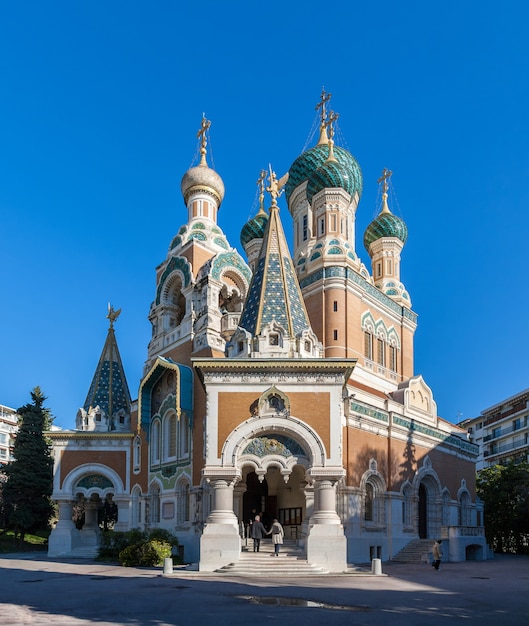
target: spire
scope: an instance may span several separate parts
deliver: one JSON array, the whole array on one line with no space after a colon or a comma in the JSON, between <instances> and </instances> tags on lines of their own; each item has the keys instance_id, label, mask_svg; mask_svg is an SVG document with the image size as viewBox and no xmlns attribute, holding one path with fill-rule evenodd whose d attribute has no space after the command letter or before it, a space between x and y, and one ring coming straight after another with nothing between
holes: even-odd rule
<instances>
[{"instance_id":1,"label":"spire","mask_svg":"<svg viewBox=\"0 0 529 626\"><path fill-rule=\"evenodd\" d=\"M320 97L320 102L316 105L315 110L320 112L320 134L317 146L318 145L323 145L328 144L327 125L327 116L326 105L330 100L333 94L326 93L323 87Z\"/></svg>"},{"instance_id":2,"label":"spire","mask_svg":"<svg viewBox=\"0 0 529 626\"><path fill-rule=\"evenodd\" d=\"M329 147L329 154L326 162L337 162L334 153L334 133L335 133L333 124L338 120L339 116L340 115L331 110L326 125L329 129L328 137L329 137L328 143Z\"/></svg>"},{"instance_id":3,"label":"spire","mask_svg":"<svg viewBox=\"0 0 529 626\"><path fill-rule=\"evenodd\" d=\"M388 195L389 184L388 182L392 175L392 171L386 168L385 167L381 175L377 180L378 184L382 183L382 191L383 189L382 198L382 206L381 213L392 213L389 209L387 201Z\"/></svg>"},{"instance_id":4,"label":"spire","mask_svg":"<svg viewBox=\"0 0 529 626\"><path fill-rule=\"evenodd\" d=\"M109 430L123 430L123 425L130 425L131 399L114 331L114 324L121 313L121 309L115 310L109 302L107 318L110 322L107 337L83 408L87 415L91 414L97 406L102 414L104 414ZM114 423L119 418L119 424Z\"/></svg>"},{"instance_id":5,"label":"spire","mask_svg":"<svg viewBox=\"0 0 529 626\"><path fill-rule=\"evenodd\" d=\"M207 150L206 151L207 142L206 133L208 132L211 125L211 121L206 119L204 112L203 115L200 128L197 134L197 138L199 138L201 143L200 152L201 156L200 165L207 166L207 162L206 158Z\"/></svg>"},{"instance_id":6,"label":"spire","mask_svg":"<svg viewBox=\"0 0 529 626\"><path fill-rule=\"evenodd\" d=\"M254 337L261 335L264 326L275 322L283 328L290 338L294 338L306 329L310 329L310 324L301 293L279 215L279 210L276 199L281 195L284 177L278 181L274 172L270 168L268 192L271 196L272 202L260 252L252 282L239 325Z\"/></svg>"}]
</instances>

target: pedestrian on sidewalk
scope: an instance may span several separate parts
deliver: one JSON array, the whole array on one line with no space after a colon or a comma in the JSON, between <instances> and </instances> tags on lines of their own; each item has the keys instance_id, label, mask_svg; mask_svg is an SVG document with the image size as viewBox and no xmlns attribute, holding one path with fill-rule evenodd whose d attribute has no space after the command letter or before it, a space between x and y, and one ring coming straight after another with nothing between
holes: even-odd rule
<instances>
[{"instance_id":1,"label":"pedestrian on sidewalk","mask_svg":"<svg viewBox=\"0 0 529 626\"><path fill-rule=\"evenodd\" d=\"M441 562L442 554L441 546L442 540L438 538L433 545L432 549L433 559L432 566L438 571Z\"/></svg>"},{"instance_id":2,"label":"pedestrian on sidewalk","mask_svg":"<svg viewBox=\"0 0 529 626\"><path fill-rule=\"evenodd\" d=\"M256 515L251 528L251 536L253 540L253 552L259 552L260 544L261 539L267 534L265 528L260 520L260 516Z\"/></svg>"},{"instance_id":3,"label":"pedestrian on sidewalk","mask_svg":"<svg viewBox=\"0 0 529 626\"><path fill-rule=\"evenodd\" d=\"M284 535L284 531L282 526L276 518L274 518L272 526L270 530L267 534L272 534L272 542L274 546L274 554L277 558L279 555L280 547L283 543Z\"/></svg>"}]
</instances>

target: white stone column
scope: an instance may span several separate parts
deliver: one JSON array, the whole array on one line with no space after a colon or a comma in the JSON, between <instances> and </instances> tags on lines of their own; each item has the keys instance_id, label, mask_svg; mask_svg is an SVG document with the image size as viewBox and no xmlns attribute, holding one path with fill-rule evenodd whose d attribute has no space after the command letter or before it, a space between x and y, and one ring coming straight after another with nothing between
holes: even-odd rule
<instances>
[{"instance_id":1,"label":"white stone column","mask_svg":"<svg viewBox=\"0 0 529 626\"><path fill-rule=\"evenodd\" d=\"M341 572L347 570L347 541L344 533L344 529L336 509L336 485L346 472L341 468L314 468L307 473L314 481L314 511L309 520L309 527L306 546L307 560L311 563L325 567L331 572Z\"/></svg>"},{"instance_id":2,"label":"white stone column","mask_svg":"<svg viewBox=\"0 0 529 626\"><path fill-rule=\"evenodd\" d=\"M122 531L124 532L130 530L130 499L126 496L115 496L112 501L117 505L118 511L118 518L114 528L115 531Z\"/></svg>"},{"instance_id":3,"label":"white stone column","mask_svg":"<svg viewBox=\"0 0 529 626\"><path fill-rule=\"evenodd\" d=\"M241 549L241 540L238 527L238 520L234 513L234 487L240 479L240 471L236 468L204 468L203 475L210 484L213 495L212 509L207 519L200 541L200 548L199 571L213 571L228 564L239 560Z\"/></svg>"},{"instance_id":4,"label":"white stone column","mask_svg":"<svg viewBox=\"0 0 529 626\"><path fill-rule=\"evenodd\" d=\"M48 543L48 556L53 557L70 554L73 549L79 544L79 531L75 526L73 519L73 505L76 503L70 499L60 499L54 498L58 504L59 514L59 518L53 530L51 531Z\"/></svg>"},{"instance_id":5,"label":"white stone column","mask_svg":"<svg viewBox=\"0 0 529 626\"><path fill-rule=\"evenodd\" d=\"M93 500L85 500L85 522L80 532L81 547L88 547L97 548L100 544L100 538L101 532L98 525L98 508L99 500Z\"/></svg>"}]
</instances>

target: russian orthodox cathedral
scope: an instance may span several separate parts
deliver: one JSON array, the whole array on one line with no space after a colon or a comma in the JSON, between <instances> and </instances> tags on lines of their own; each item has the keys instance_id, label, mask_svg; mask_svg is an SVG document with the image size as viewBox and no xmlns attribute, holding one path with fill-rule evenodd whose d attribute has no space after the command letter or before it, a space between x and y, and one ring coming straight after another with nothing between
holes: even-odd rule
<instances>
[{"instance_id":1,"label":"russian orthodox cathedral","mask_svg":"<svg viewBox=\"0 0 529 626\"><path fill-rule=\"evenodd\" d=\"M336 573L374 558L391 559L413 540L443 538L448 543L450 560L487 557L480 504L476 502L475 465L478 448L467 440L465 431L439 417L431 389L414 370L414 335L418 319L401 276L401 254L408 235L406 223L390 210L388 198L392 172L382 171L380 212L363 233L363 245L370 259L369 269L361 260L354 228L364 179L354 155L334 142L337 115L327 109L330 96L323 91L318 105L319 137L316 144L299 155L285 175L278 177L272 169L259 175L259 211L242 227L240 239L246 259L231 245L220 227L224 185L220 175L208 165L207 150L210 122L204 118L199 131L200 162L185 173L180 186L188 217L170 241L167 256L156 269L156 283L149 315L152 331L137 399L132 402L113 328L120 312L108 307L109 332L85 402L77 416L75 430L52 433L55 467L53 496L59 507L59 519L49 541L49 556L93 554L99 543L98 511L105 502L117 510L115 530L166 528L177 536L187 562L197 563L200 571L213 571L238 560L245 546L248 521L257 510L267 526L276 517L310 562ZM293 252L289 250L280 215L280 202L286 204L293 223ZM74 511L81 501L85 515L82 527L74 523Z\"/></svg>"}]
</instances>

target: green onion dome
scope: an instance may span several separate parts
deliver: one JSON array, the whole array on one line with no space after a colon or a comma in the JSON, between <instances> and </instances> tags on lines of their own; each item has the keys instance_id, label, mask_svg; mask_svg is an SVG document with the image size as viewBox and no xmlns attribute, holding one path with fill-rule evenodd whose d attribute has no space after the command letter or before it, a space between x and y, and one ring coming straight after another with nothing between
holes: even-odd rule
<instances>
[{"instance_id":1,"label":"green onion dome","mask_svg":"<svg viewBox=\"0 0 529 626\"><path fill-rule=\"evenodd\" d=\"M329 147L327 143L320 143L301 154L294 162L290 168L288 180L285 186L285 195L288 202L293 191L301 184L309 179L312 173L325 164L329 156ZM349 179L348 186L349 192L352 196L356 192L361 196L363 180L360 167L355 158L347 150L335 145L333 146L334 158L343 169Z\"/></svg>"},{"instance_id":2,"label":"green onion dome","mask_svg":"<svg viewBox=\"0 0 529 626\"><path fill-rule=\"evenodd\" d=\"M404 245L408 236L407 226L404 221L400 218L394 215L386 207L368 226L365 232L363 241L365 249L369 252L370 247L373 242L382 238L388 238L392 237L400 239Z\"/></svg>"},{"instance_id":3,"label":"green onion dome","mask_svg":"<svg viewBox=\"0 0 529 626\"><path fill-rule=\"evenodd\" d=\"M247 243L255 239L261 239L264 237L264 233L268 220L268 216L265 211L261 209L254 218L250 219L242 228L240 236L240 240L243 247L245 247Z\"/></svg>"},{"instance_id":4,"label":"green onion dome","mask_svg":"<svg viewBox=\"0 0 529 626\"><path fill-rule=\"evenodd\" d=\"M355 181L345 166L341 165L338 161L328 160L310 174L307 185L306 194L308 202L311 203L314 196L323 189L332 188L342 188L352 196L356 190Z\"/></svg>"}]
</instances>

